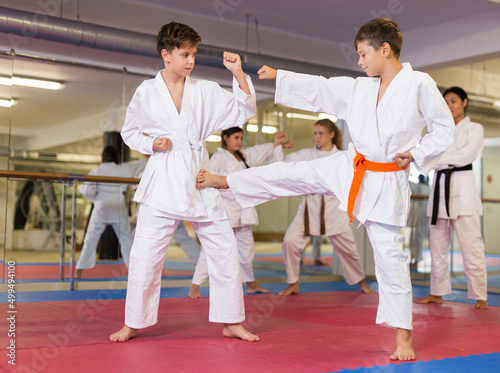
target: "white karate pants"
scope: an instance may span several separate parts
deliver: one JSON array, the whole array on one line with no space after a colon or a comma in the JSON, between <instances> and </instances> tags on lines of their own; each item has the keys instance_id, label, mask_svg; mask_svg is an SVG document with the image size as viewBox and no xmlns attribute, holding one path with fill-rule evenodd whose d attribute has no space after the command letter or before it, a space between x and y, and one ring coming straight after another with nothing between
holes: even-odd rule
<instances>
[{"instance_id":1,"label":"white karate pants","mask_svg":"<svg viewBox=\"0 0 500 373\"><path fill-rule=\"evenodd\" d=\"M287 283L292 284L299 281L301 253L305 248L310 238L309 236L304 236L304 219L303 214L297 214L286 232L282 246L282 250L284 257L285 265L287 273ZM328 237L341 261L344 274L347 283L351 285L358 283L365 277L358 250L356 246L351 228L347 227L345 231L339 234Z\"/></svg>"},{"instance_id":2,"label":"white karate pants","mask_svg":"<svg viewBox=\"0 0 500 373\"><path fill-rule=\"evenodd\" d=\"M376 320L376 324L381 324L385 326L410 330L412 329L412 287L409 266L410 258L404 249L405 237L402 227L390 225L369 221L365 221L365 227L374 251L375 272L379 289L379 303Z\"/></svg>"},{"instance_id":3,"label":"white karate pants","mask_svg":"<svg viewBox=\"0 0 500 373\"><path fill-rule=\"evenodd\" d=\"M374 250L376 271L379 288L379 305L376 322L387 326L412 330L412 292L409 265L409 257L404 250L405 239L402 227L383 224L369 221L365 221L364 225L367 231ZM241 204L253 205L281 197L309 194L328 194L332 192L321 181L308 162L298 162L296 163L276 163L266 166L253 168L228 175L227 180L233 193Z\"/></svg>"},{"instance_id":4,"label":"white karate pants","mask_svg":"<svg viewBox=\"0 0 500 373\"><path fill-rule=\"evenodd\" d=\"M449 248L451 243L454 231L456 232L463 259L465 276L466 276L468 289L468 298L478 300L487 300L487 277L484 248L484 242L481 234L480 219L479 215L472 216L460 216L456 219L438 219L436 225L430 225L430 235L429 239L430 243L431 261L431 295L441 296L452 293L449 266L448 262Z\"/></svg>"},{"instance_id":5,"label":"white karate pants","mask_svg":"<svg viewBox=\"0 0 500 373\"><path fill-rule=\"evenodd\" d=\"M198 244L197 240L191 237L186 230L184 221L180 221L176 230L174 234L173 238L186 254L191 262L192 264L196 265L201 251L200 245Z\"/></svg>"},{"instance_id":6,"label":"white karate pants","mask_svg":"<svg viewBox=\"0 0 500 373\"><path fill-rule=\"evenodd\" d=\"M161 284L161 275L167 249L178 225L179 221L160 216L156 210L146 205L142 205L139 210L136 232L131 252L126 301L125 325L137 329L148 327L157 323ZM233 231L228 220L208 222L191 222L203 246L207 256L208 271L210 279L210 300L209 321L223 323L239 323L245 319L242 285L241 286L236 244Z\"/></svg>"},{"instance_id":7,"label":"white karate pants","mask_svg":"<svg viewBox=\"0 0 500 373\"><path fill-rule=\"evenodd\" d=\"M94 268L96 263L96 250L101 236L107 225L112 225L120 244L120 249L125 265L129 268L129 261L130 253L133 241L130 223L128 217L125 217L118 222L108 223L94 219L94 214L92 214L88 224L88 226L81 252L76 267L78 269L85 269Z\"/></svg>"},{"instance_id":8,"label":"white karate pants","mask_svg":"<svg viewBox=\"0 0 500 373\"><path fill-rule=\"evenodd\" d=\"M247 225L242 227L233 228L234 233L237 241L241 276L241 281L246 283L255 281L253 269L254 249L254 239L251 225ZM203 249L199 257L193 277L192 283L196 285L202 285L208 278L207 258Z\"/></svg>"}]
</instances>

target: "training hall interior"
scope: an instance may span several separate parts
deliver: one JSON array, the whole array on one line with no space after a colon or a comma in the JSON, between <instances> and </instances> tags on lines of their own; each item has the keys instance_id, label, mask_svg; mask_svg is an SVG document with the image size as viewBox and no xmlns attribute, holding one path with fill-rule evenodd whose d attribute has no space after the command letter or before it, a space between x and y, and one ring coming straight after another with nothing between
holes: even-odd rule
<instances>
[{"instance_id":1,"label":"training hall interior","mask_svg":"<svg viewBox=\"0 0 500 373\"><path fill-rule=\"evenodd\" d=\"M500 0L413 1L409 0L264 1L260 0L140 0L1 0L0 5L0 295L2 352L0 365L6 372L134 372L144 369L154 372L409 372L470 371L498 372L500 368L500 85ZM488 309L474 309L475 300L468 297L463 257L456 234L453 238L447 255L452 291L440 304L413 304L413 338L417 359L410 362L391 361L394 330L375 324L379 294L363 294L356 285L347 285L336 248L323 236L315 253L311 241L305 246L300 266L300 293L286 296L277 294L288 285L282 250L282 241L304 197L298 196L278 199L256 206L259 223L252 226L255 249L253 267L256 281L272 293L251 294L243 282L246 317L244 325L262 339L255 344L221 336L219 325L208 322L209 282L204 282L199 289L201 299L188 298L195 265L175 237L168 249L162 274L159 322L125 343L110 343L107 337L123 325L128 272L113 225L107 225L97 244L95 266L77 274L76 268L94 204L80 192L84 182L103 182L126 202L126 219L133 233L137 220L138 207L133 197L141 174L105 178L87 176L101 164L104 147L115 146L122 163L145 160L144 156L126 146L120 135L128 105L141 81L152 79L164 66L156 50L156 35L163 24L174 21L192 26L202 37L191 78L212 80L231 92L232 76L222 63L224 50L240 54L243 69L251 77L257 97L257 114L243 125L243 148L274 142L277 133L283 132L294 147L283 149L284 155L315 146L314 125L319 119L330 118L343 133L343 149L350 143L349 124L331 113L305 111L275 104L275 82L258 79L257 71L263 66L326 77L345 76L354 78L366 76L358 65L358 54L353 45L354 34L365 22L378 17L396 20L404 36L400 60L431 76L441 93L455 85L468 92L467 117L484 127L484 146L472 166L482 207L481 225L487 274ZM424 298L430 292L431 264L427 210L428 198L436 172L422 176L412 163L409 178L412 193L408 225L404 228L414 299ZM377 291L373 250L365 228L355 219L351 227L368 284ZM205 142L210 157L221 147L221 132L210 135ZM185 233L195 242L196 234L191 223L184 221Z\"/></svg>"}]
</instances>

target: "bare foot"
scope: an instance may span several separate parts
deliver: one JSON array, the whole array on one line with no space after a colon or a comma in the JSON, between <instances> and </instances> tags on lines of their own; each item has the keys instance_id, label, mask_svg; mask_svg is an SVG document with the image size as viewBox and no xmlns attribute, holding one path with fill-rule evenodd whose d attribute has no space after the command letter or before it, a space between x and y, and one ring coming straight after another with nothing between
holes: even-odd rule
<instances>
[{"instance_id":1,"label":"bare foot","mask_svg":"<svg viewBox=\"0 0 500 373\"><path fill-rule=\"evenodd\" d=\"M83 269L76 269L74 276L75 279L81 279L83 271Z\"/></svg>"},{"instance_id":2,"label":"bare foot","mask_svg":"<svg viewBox=\"0 0 500 373\"><path fill-rule=\"evenodd\" d=\"M199 285L191 284L190 289L188 296L189 297L195 299L201 298L202 297L199 291Z\"/></svg>"},{"instance_id":3,"label":"bare foot","mask_svg":"<svg viewBox=\"0 0 500 373\"><path fill-rule=\"evenodd\" d=\"M415 360L415 354L414 350L412 346L412 340L410 331L405 329L398 328L396 334L396 350L390 357L391 360L397 360L404 361Z\"/></svg>"},{"instance_id":4,"label":"bare foot","mask_svg":"<svg viewBox=\"0 0 500 373\"><path fill-rule=\"evenodd\" d=\"M286 295L299 294L299 282L297 281L296 283L290 284L287 287L287 288L282 291L279 292L280 295Z\"/></svg>"},{"instance_id":5,"label":"bare foot","mask_svg":"<svg viewBox=\"0 0 500 373\"><path fill-rule=\"evenodd\" d=\"M366 278L362 280L357 284L360 286L362 292L366 294L371 294L376 293L376 291L370 287L366 280Z\"/></svg>"},{"instance_id":6,"label":"bare foot","mask_svg":"<svg viewBox=\"0 0 500 373\"><path fill-rule=\"evenodd\" d=\"M487 301L483 300L477 300L475 307L477 309L488 309L489 307L487 303Z\"/></svg>"},{"instance_id":7,"label":"bare foot","mask_svg":"<svg viewBox=\"0 0 500 373\"><path fill-rule=\"evenodd\" d=\"M239 338L246 341L257 342L255 341L260 341L260 339L257 335L253 334L244 328L241 324L237 323L238 324L224 324L223 329L223 334L225 337L234 338Z\"/></svg>"},{"instance_id":8,"label":"bare foot","mask_svg":"<svg viewBox=\"0 0 500 373\"><path fill-rule=\"evenodd\" d=\"M247 294L262 293L272 293L272 291L267 289L266 289L258 284L256 283L258 282L254 281L252 282L247 282L247 288L246 292Z\"/></svg>"},{"instance_id":9,"label":"bare foot","mask_svg":"<svg viewBox=\"0 0 500 373\"><path fill-rule=\"evenodd\" d=\"M426 297L422 299L415 301L417 303L421 304L436 303L440 304L444 302L443 301L442 296L435 296L431 294Z\"/></svg>"},{"instance_id":10,"label":"bare foot","mask_svg":"<svg viewBox=\"0 0 500 373\"><path fill-rule=\"evenodd\" d=\"M113 334L109 337L110 341L117 342L124 342L135 337L137 335L138 329L134 329L129 327L125 325L121 330Z\"/></svg>"},{"instance_id":11,"label":"bare foot","mask_svg":"<svg viewBox=\"0 0 500 373\"><path fill-rule=\"evenodd\" d=\"M196 178L196 188L201 189L209 187L213 187L219 189L229 189L227 182L226 176L221 176L215 175L203 169L201 169L198 174Z\"/></svg>"}]
</instances>

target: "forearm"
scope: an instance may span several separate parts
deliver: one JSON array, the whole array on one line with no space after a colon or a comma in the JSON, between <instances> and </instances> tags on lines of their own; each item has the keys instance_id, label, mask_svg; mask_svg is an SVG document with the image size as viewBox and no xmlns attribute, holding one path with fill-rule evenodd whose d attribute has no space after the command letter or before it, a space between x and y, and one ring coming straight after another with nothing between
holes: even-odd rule
<instances>
[{"instance_id":1,"label":"forearm","mask_svg":"<svg viewBox=\"0 0 500 373\"><path fill-rule=\"evenodd\" d=\"M246 76L242 69L237 71L233 72L233 75L235 79L236 79L239 85L239 88L248 95L251 95L251 91L247 81L246 78Z\"/></svg>"}]
</instances>

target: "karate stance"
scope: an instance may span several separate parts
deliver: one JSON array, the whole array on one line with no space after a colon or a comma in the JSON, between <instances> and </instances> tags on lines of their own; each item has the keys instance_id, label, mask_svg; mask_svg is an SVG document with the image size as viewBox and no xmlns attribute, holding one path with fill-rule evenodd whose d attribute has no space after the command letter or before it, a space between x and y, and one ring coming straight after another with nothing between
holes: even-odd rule
<instances>
[{"instance_id":1,"label":"karate stance","mask_svg":"<svg viewBox=\"0 0 500 373\"><path fill-rule=\"evenodd\" d=\"M258 166L267 159L269 163L284 159L282 147L291 147L294 143L284 142L286 138L286 133L277 133L273 143L264 144L242 149L243 141L243 130L239 127L234 127L221 132L221 148L210 158L210 170L215 174L223 176L251 167ZM252 229L252 225L258 225L258 216L254 206L243 210L229 190L220 190L221 197L237 241L242 282L247 282L247 293L268 293L273 292L257 284L253 271L253 262L255 249ZM201 298L199 291L200 285L208 279L208 271L206 254L202 250L193 277L192 283L189 293L190 298Z\"/></svg>"},{"instance_id":2,"label":"karate stance","mask_svg":"<svg viewBox=\"0 0 500 373\"><path fill-rule=\"evenodd\" d=\"M129 105L121 133L125 143L138 152L151 155L134 198L140 205L135 236L130 258L124 328L110 336L111 341L123 342L137 335L138 330L156 324L160 297L162 267L169 244L180 221L185 220L191 222L207 255L210 281L210 305L209 318L211 322L223 323L223 336L258 342L259 337L249 332L240 324L245 318L242 284L241 284L236 240L223 206L219 192L215 189L200 191L196 189L196 176L201 167L208 167L208 153L205 147L205 138L225 128L242 125L255 115L256 105L255 93L250 78L242 71L240 56L224 51L223 64L233 75L233 93L224 90L215 82L192 79L188 77L194 66L197 46L201 41L200 36L188 25L172 22L161 28L157 38L157 49L166 67L153 79L144 81L137 89Z\"/></svg>"},{"instance_id":3,"label":"karate stance","mask_svg":"<svg viewBox=\"0 0 500 373\"><path fill-rule=\"evenodd\" d=\"M452 113L456 127L453 145L444 153L436 167L436 173L428 202L427 214L431 219L429 240L431 257L431 276L430 295L423 299L417 301L417 303L443 303L442 295L451 294L451 285L448 261L448 251L454 232L456 232L463 258L465 275L467 280L468 290L468 298L476 300L475 308L488 308L487 299L487 278L484 243L481 232L480 217L483 211L471 163L480 155L484 145L484 129L480 124L472 122L465 114L468 101L466 92L461 87L451 87L444 92L444 97Z\"/></svg>"},{"instance_id":4,"label":"karate stance","mask_svg":"<svg viewBox=\"0 0 500 373\"><path fill-rule=\"evenodd\" d=\"M409 257L404 250L404 233L409 205L408 167L412 160L421 173L427 173L434 167L443 151L452 143L454 127L450 112L435 83L427 74L413 71L408 63L400 64L399 59L403 36L394 21L379 18L368 22L356 34L354 44L359 56L358 63L369 77L355 79L348 77L326 78L272 69L266 65L258 71L259 79L277 79L275 103L305 110L333 114L347 122L352 140L347 150L319 159L294 163L276 163L231 174L226 177L215 176L202 169L197 178L197 187L231 188L238 202L245 208L277 198L308 194L335 195L341 202L341 207L364 224L374 250L375 267L379 290L379 304L376 323L396 328L396 349L390 359L413 360L415 356L411 338L412 320L412 291L409 267ZM429 131L422 139L422 131L425 126Z\"/></svg>"},{"instance_id":5,"label":"karate stance","mask_svg":"<svg viewBox=\"0 0 500 373\"><path fill-rule=\"evenodd\" d=\"M96 183L84 182L80 189L80 193L94 204L80 255L76 265L75 278L81 278L84 269L94 268L96 263L96 250L101 236L107 225L111 225L116 234L120 244L120 249L125 265L129 268L129 258L133 240L130 222L125 201L124 193L129 184ZM132 162L120 163L120 158L116 148L107 145L103 150L101 156L102 162L100 166L90 171L89 175L97 176L124 177L132 178L140 174L146 166L147 159Z\"/></svg>"},{"instance_id":6,"label":"karate stance","mask_svg":"<svg viewBox=\"0 0 500 373\"><path fill-rule=\"evenodd\" d=\"M311 194L305 196L298 209L297 214L286 232L282 246L286 269L288 286L278 294L284 295L299 294L299 278L301 254L310 239L310 235L321 236L328 236L341 261L346 281L349 285L358 284L364 293L374 293L366 281L364 272L351 228L348 223L348 217L346 213L338 209L340 202L334 195L319 195ZM308 161L329 156L342 149L342 133L330 119L323 119L316 122L314 126L314 134L317 146L311 149L304 149L287 155L285 161L290 162Z\"/></svg>"}]
</instances>

